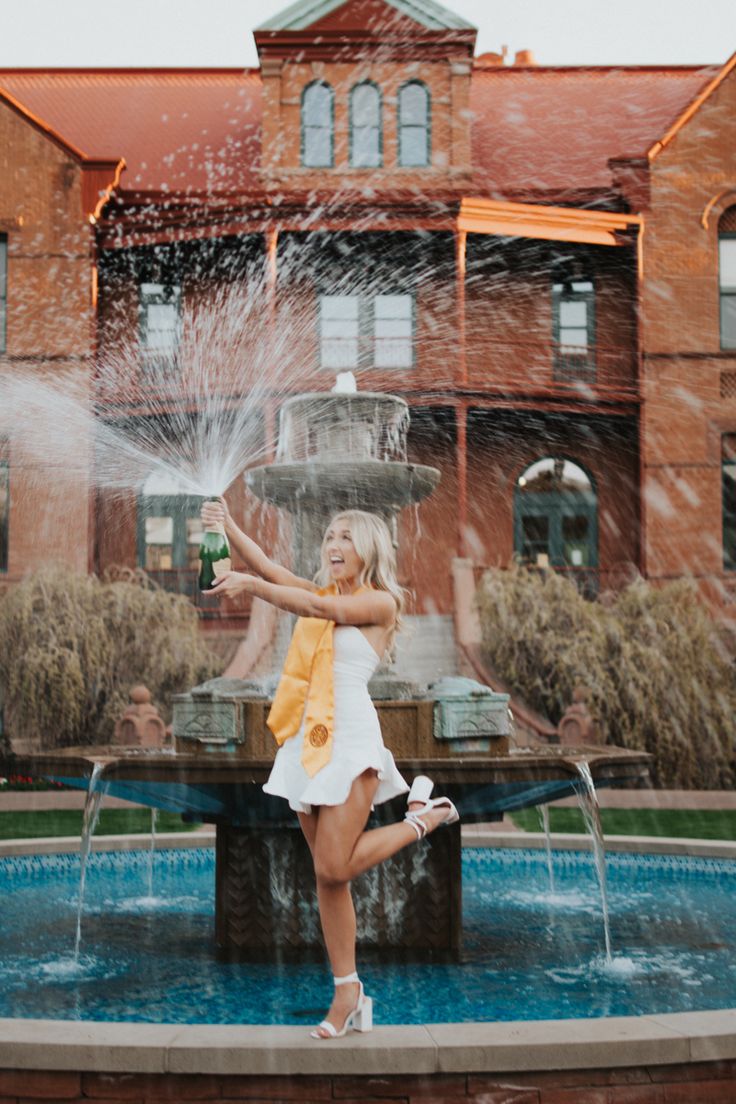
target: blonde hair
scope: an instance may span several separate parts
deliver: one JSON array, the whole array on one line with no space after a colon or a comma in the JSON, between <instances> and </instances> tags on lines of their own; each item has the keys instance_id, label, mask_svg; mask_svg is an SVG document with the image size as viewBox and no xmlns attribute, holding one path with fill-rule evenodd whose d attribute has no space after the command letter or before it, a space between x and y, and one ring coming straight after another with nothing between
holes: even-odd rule
<instances>
[{"instance_id":1,"label":"blonde hair","mask_svg":"<svg viewBox=\"0 0 736 1104\"><path fill-rule=\"evenodd\" d=\"M398 582L395 550L390 531L384 519L375 514L355 509L350 509L334 515L325 531L320 552L321 566L314 580L318 586L327 586L332 581L326 551L328 534L338 521L347 521L355 550L362 564L358 579L359 586L368 586L388 592L395 600L397 609L396 620L391 639L392 644L395 634L400 631L402 614L406 603L407 592Z\"/></svg>"}]
</instances>

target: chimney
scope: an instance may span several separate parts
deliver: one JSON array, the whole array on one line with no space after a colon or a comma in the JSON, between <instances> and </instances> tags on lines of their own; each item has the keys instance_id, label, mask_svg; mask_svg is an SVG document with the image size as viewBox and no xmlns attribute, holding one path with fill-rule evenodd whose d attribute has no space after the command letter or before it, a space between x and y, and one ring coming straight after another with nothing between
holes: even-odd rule
<instances>
[{"instance_id":1,"label":"chimney","mask_svg":"<svg viewBox=\"0 0 736 1104\"><path fill-rule=\"evenodd\" d=\"M502 46L502 53L487 52L477 56L476 61L482 63L486 66L502 66L505 64L508 51L508 46Z\"/></svg>"}]
</instances>

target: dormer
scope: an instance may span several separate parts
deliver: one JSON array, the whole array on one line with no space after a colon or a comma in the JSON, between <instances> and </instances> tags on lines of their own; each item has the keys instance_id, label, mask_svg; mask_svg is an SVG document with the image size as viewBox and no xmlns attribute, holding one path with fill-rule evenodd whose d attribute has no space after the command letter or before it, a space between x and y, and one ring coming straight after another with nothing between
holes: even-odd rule
<instances>
[{"instance_id":1,"label":"dormer","mask_svg":"<svg viewBox=\"0 0 736 1104\"><path fill-rule=\"evenodd\" d=\"M300 0L253 32L260 57L263 84L262 169L264 186L299 191L405 190L440 191L467 186L471 172L469 95L476 29L432 0Z\"/></svg>"}]
</instances>

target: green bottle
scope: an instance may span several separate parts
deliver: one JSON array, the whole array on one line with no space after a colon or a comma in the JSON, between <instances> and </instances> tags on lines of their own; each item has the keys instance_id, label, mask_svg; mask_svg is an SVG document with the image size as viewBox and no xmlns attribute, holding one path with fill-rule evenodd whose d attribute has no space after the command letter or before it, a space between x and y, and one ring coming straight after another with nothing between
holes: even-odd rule
<instances>
[{"instance_id":1,"label":"green bottle","mask_svg":"<svg viewBox=\"0 0 736 1104\"><path fill-rule=\"evenodd\" d=\"M218 524L205 529L199 549L199 558L201 562L198 582L200 591L207 591L211 589L216 579L226 572L231 570L230 548L222 525Z\"/></svg>"}]
</instances>

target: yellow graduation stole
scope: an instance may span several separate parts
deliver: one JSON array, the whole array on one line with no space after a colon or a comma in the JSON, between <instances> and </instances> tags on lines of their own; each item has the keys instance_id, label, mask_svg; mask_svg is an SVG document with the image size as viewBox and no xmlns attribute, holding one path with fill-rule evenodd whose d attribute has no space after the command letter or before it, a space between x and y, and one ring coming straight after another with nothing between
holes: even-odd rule
<instances>
[{"instance_id":1,"label":"yellow graduation stole","mask_svg":"<svg viewBox=\"0 0 736 1104\"><path fill-rule=\"evenodd\" d=\"M279 745L297 733L304 716L304 739L301 760L307 774L312 777L330 760L332 752L334 711L333 660L333 638L334 622L320 618L300 617L297 621L287 654L283 670L267 720L267 724ZM317 592L321 594L333 592L335 588L329 587Z\"/></svg>"}]
</instances>

